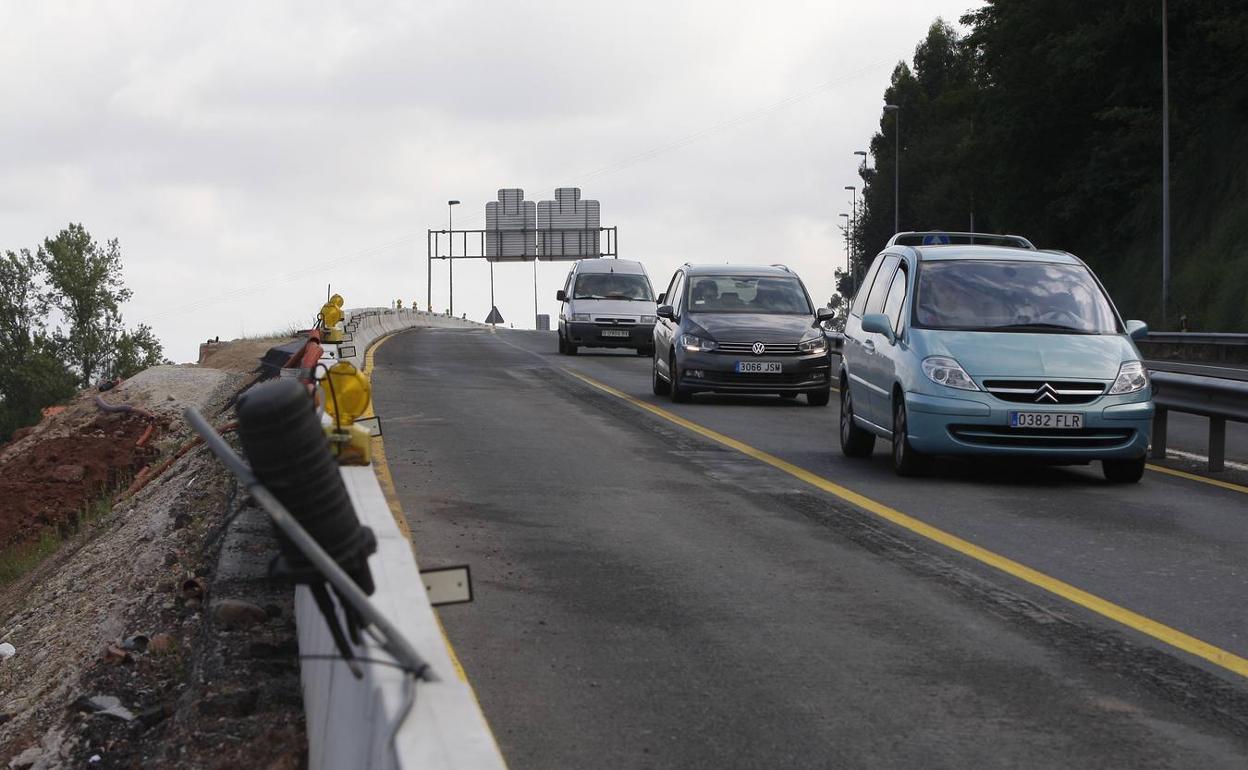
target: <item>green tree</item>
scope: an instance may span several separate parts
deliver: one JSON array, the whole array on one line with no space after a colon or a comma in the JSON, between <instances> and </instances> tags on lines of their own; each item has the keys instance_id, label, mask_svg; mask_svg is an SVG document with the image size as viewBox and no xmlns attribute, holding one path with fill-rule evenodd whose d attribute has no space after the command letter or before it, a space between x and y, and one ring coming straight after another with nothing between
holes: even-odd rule
<instances>
[{"instance_id":1,"label":"green tree","mask_svg":"<svg viewBox=\"0 0 1248 770\"><path fill-rule=\"evenodd\" d=\"M140 324L135 330L123 330L118 337L113 357L110 363L110 376L117 378L128 378L147 368L169 363L164 357L162 345L148 325Z\"/></svg>"},{"instance_id":2,"label":"green tree","mask_svg":"<svg viewBox=\"0 0 1248 770\"><path fill-rule=\"evenodd\" d=\"M82 225L72 223L54 238L47 238L38 251L38 259L45 273L48 287L45 297L48 304L59 312L65 324L65 329L58 329L54 337L83 386L89 386L111 359L122 331L120 305L131 297L132 292L124 286L119 242L115 239L102 246L98 245Z\"/></svg>"}]
</instances>

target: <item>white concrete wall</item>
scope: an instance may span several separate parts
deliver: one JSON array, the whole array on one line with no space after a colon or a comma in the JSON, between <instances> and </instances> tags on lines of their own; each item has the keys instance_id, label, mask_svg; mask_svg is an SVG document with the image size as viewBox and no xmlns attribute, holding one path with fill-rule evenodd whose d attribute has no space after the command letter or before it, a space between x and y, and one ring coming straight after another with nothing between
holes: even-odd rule
<instances>
[{"instance_id":1,"label":"white concrete wall","mask_svg":"<svg viewBox=\"0 0 1248 770\"><path fill-rule=\"evenodd\" d=\"M426 594L412 549L393 517L372 467L341 467L341 473L362 524L373 529L379 549L368 561L377 588L370 600L404 635L431 666L441 681L416 683L416 701L393 745L388 738L407 699L407 677L395 667L363 663L364 678L357 680L341 661L304 660L301 665L309 750L309 770L410 770L436 768L505 768L505 763L468 684L460 678ZM374 315L354 310L348 317L360 320L351 343L357 354L347 360L361 367L368 346L388 333L418 326L482 328L481 324L416 312L384 310ZM336 650L328 629L307 587L296 589L296 615L301 655L336 655ZM356 651L358 657L391 659L368 637ZM335 359L329 355L323 361L331 366Z\"/></svg>"}]
</instances>

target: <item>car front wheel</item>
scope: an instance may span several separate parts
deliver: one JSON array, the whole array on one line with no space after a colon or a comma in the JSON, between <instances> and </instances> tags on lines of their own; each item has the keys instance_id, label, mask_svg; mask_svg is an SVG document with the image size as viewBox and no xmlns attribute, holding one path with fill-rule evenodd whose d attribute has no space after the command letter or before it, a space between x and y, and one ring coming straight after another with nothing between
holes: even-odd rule
<instances>
[{"instance_id":1,"label":"car front wheel","mask_svg":"<svg viewBox=\"0 0 1248 770\"><path fill-rule=\"evenodd\" d=\"M1102 460L1102 466L1103 474L1110 483L1138 483L1143 476L1146 464L1146 457L1141 457L1137 459L1123 460Z\"/></svg>"},{"instance_id":2,"label":"car front wheel","mask_svg":"<svg viewBox=\"0 0 1248 770\"><path fill-rule=\"evenodd\" d=\"M688 401L690 397L690 393L681 386L679 372L674 354L669 360L669 383L670 387L669 394L671 400L676 403L683 403Z\"/></svg>"},{"instance_id":3,"label":"car front wheel","mask_svg":"<svg viewBox=\"0 0 1248 770\"><path fill-rule=\"evenodd\" d=\"M893 466L897 474L904 477L919 476L927 471L930 464L930 458L913 449L908 439L908 427L907 412L904 401L904 396L896 400L893 411L894 415L893 422L892 453Z\"/></svg>"},{"instance_id":4,"label":"car front wheel","mask_svg":"<svg viewBox=\"0 0 1248 770\"><path fill-rule=\"evenodd\" d=\"M652 390L654 394L659 396L668 395L670 387L670 383L661 376L658 369L658 358L656 353L652 358Z\"/></svg>"}]
</instances>

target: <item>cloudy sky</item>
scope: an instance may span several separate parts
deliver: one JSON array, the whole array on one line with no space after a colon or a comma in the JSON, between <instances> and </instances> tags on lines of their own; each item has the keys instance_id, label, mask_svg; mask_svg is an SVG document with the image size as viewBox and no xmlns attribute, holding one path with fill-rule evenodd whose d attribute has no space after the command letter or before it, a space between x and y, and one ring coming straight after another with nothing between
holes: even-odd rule
<instances>
[{"instance_id":1,"label":"cloudy sky","mask_svg":"<svg viewBox=\"0 0 1248 770\"><path fill-rule=\"evenodd\" d=\"M456 227L483 227L485 205L500 187L522 187L530 201L548 199L556 186L576 186L601 203L603 224L618 226L622 256L644 262L658 290L684 261L786 262L798 270L817 299L831 295L833 268L845 264L837 214L849 211L847 184L856 184L854 150L864 149L880 118L881 96L895 62L907 59L935 17L957 20L976 0L815 0L648 2L328 2L0 2L0 249L32 248L71 221L83 223L98 239L120 238L127 284L135 290L125 321L152 325L175 361L194 360L199 340L265 333L309 324L331 283L355 307L426 297L426 229L445 227L448 199L457 198ZM533 327L533 273L527 264L496 267L496 303L509 324ZM455 270L455 309L481 321L489 310L488 266L460 261ZM567 263L542 263L538 273L541 312L553 314ZM434 263L433 305L444 310L448 302L446 263Z\"/></svg>"}]
</instances>

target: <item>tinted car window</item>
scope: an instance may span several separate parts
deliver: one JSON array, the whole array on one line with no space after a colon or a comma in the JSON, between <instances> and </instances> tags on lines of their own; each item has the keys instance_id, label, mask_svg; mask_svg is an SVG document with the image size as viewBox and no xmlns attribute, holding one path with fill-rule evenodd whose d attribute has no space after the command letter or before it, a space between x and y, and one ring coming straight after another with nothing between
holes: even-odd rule
<instances>
[{"instance_id":1,"label":"tinted car window","mask_svg":"<svg viewBox=\"0 0 1248 770\"><path fill-rule=\"evenodd\" d=\"M883 260L873 282L864 310L864 314L878 313L882 311L892 275L899 260L898 256L888 255Z\"/></svg>"},{"instance_id":2,"label":"tinted car window","mask_svg":"<svg viewBox=\"0 0 1248 770\"><path fill-rule=\"evenodd\" d=\"M690 278L687 305L689 312L730 313L794 314L809 315L814 313L804 290L797 278L780 276L774 277L715 275L697 275Z\"/></svg>"},{"instance_id":3,"label":"tinted car window","mask_svg":"<svg viewBox=\"0 0 1248 770\"><path fill-rule=\"evenodd\" d=\"M864 277L862 282L858 287L851 308L851 314L859 316L861 315L874 278L877 273L885 257L879 255L874 261Z\"/></svg>"},{"instance_id":4,"label":"tinted car window","mask_svg":"<svg viewBox=\"0 0 1248 770\"><path fill-rule=\"evenodd\" d=\"M886 298L882 312L888 317L895 332L899 334L900 330L901 313L907 289L907 272L903 264L896 272Z\"/></svg>"},{"instance_id":5,"label":"tinted car window","mask_svg":"<svg viewBox=\"0 0 1248 770\"><path fill-rule=\"evenodd\" d=\"M616 273L583 273L577 277L575 284L574 299L619 299L653 301L653 298L648 280L643 275Z\"/></svg>"},{"instance_id":6,"label":"tinted car window","mask_svg":"<svg viewBox=\"0 0 1248 770\"><path fill-rule=\"evenodd\" d=\"M917 325L927 328L981 331L1024 331L1111 334L1118 332L1117 320L1110 304L1092 275L1084 265L1006 261L954 260L923 262L918 275L914 318Z\"/></svg>"}]
</instances>

